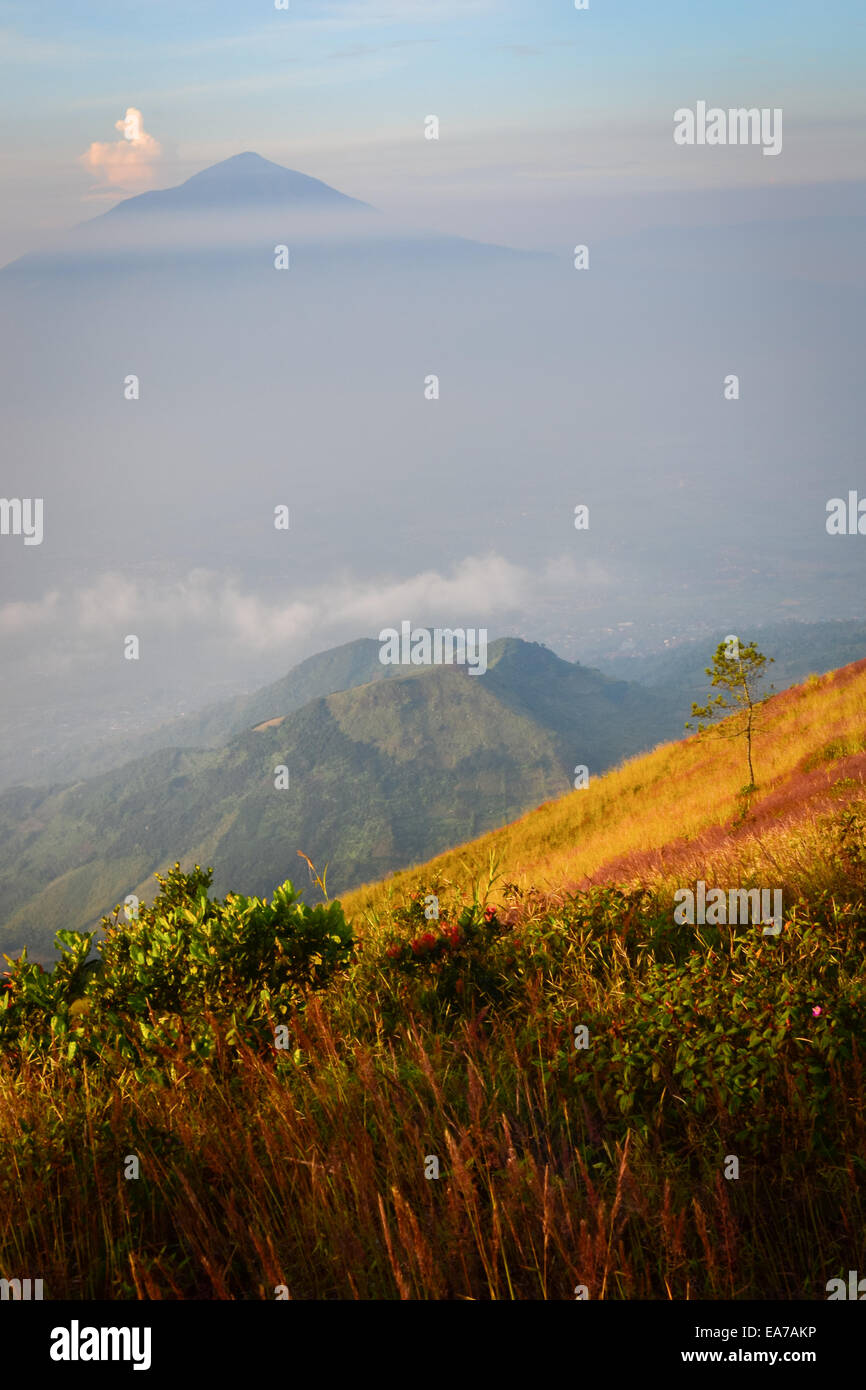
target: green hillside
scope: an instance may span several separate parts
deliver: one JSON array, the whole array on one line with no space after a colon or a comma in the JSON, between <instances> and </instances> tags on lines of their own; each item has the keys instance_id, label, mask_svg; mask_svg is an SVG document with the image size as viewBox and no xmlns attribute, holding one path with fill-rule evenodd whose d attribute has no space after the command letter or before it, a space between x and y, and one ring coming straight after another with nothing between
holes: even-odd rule
<instances>
[{"instance_id":1,"label":"green hillside","mask_svg":"<svg viewBox=\"0 0 866 1390\"><path fill-rule=\"evenodd\" d=\"M0 950L14 955L26 944L35 956L50 959L56 929L86 930L131 893L149 901L155 890L154 874L176 860L218 864L215 889L265 895L297 869L299 850L328 867L328 888L338 893L422 860L513 819L529 807L569 790L577 763L594 773L669 736L673 724L664 700L561 659L541 646L511 639L490 645L488 672L477 678L456 667L384 668L366 644L352 644L250 698L243 707L244 730L219 748L163 749L60 790L12 789L0 798ZM301 691L328 681L352 681L372 672L374 679L294 708ZM275 768L288 768L289 789L275 787Z\"/></svg>"},{"instance_id":2,"label":"green hillside","mask_svg":"<svg viewBox=\"0 0 866 1390\"><path fill-rule=\"evenodd\" d=\"M252 692L217 701L139 733L107 734L97 742L79 739L72 748L59 749L49 741L37 752L26 746L16 747L11 743L0 752L0 787L13 783L64 785L122 766L129 761L166 748L205 748L221 746L235 735L276 713L287 714L314 700L365 682L384 679L396 670L378 662L379 644L372 639L361 639L309 657L290 670L284 677Z\"/></svg>"},{"instance_id":3,"label":"green hillside","mask_svg":"<svg viewBox=\"0 0 866 1390\"><path fill-rule=\"evenodd\" d=\"M21 725L0 751L0 789L17 784L58 786L88 778L164 748L217 748L239 733L270 717L299 709L309 701L363 684L406 674L404 668L381 665L378 642L367 637L318 653L304 660L278 680L251 692L220 700L137 733L107 733L97 741L75 735L75 721L59 743L56 730L41 728L38 739ZM859 659L866 650L866 623L840 620L809 623L794 621L751 630L763 648L777 655L771 678L779 691L797 683L813 672L822 673ZM646 654L608 656L600 661L606 675L619 682L637 683L650 690L676 714L669 733L678 734L695 698L703 689L707 655L728 632L720 630L716 636L679 642L673 647ZM490 643L488 661L492 665L511 638Z\"/></svg>"}]
</instances>

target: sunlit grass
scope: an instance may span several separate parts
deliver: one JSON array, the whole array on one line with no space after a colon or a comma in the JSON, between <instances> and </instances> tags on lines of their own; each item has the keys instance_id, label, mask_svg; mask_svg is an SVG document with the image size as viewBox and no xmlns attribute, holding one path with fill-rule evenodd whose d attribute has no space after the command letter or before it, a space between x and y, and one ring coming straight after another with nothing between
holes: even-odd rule
<instances>
[{"instance_id":1,"label":"sunlit grass","mask_svg":"<svg viewBox=\"0 0 866 1390\"><path fill-rule=\"evenodd\" d=\"M572 1299L581 1287L594 1299L824 1298L826 1281L858 1266L866 1220L863 1048L866 1041L866 940L863 754L866 670L852 668L778 697L756 749L757 793L743 803L743 748L712 735L663 748L477 842L344 900L360 937L353 962L291 1016L285 1052L219 1035L215 1055L202 1063L179 1041L141 1079L110 1049L67 1065L62 1041L6 1047L0 1061L0 1277L43 1278L47 1298L271 1298L283 1286L294 1299ZM425 894L436 892L449 922L475 896L496 906L488 939L465 953L465 988L452 990L433 961L399 971L384 947L423 931ZM751 926L710 930L672 926L672 893L700 877L709 883L784 887L785 929L776 941ZM589 1049L573 1046L578 1023L589 1028ZM123 1176L128 1154L140 1160L140 1178ZM89 1013L74 1021L82 1038L97 1024ZM614 887L571 891L592 876ZM738 1179L724 1176L731 1155L740 1163ZM430 1157L438 1159L439 1178L424 1176Z\"/></svg>"}]
</instances>

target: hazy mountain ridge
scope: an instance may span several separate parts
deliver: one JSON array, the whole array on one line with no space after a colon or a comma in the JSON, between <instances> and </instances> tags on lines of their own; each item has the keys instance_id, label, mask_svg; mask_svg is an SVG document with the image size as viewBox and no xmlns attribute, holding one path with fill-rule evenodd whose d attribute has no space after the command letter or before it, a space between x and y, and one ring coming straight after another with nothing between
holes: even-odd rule
<instances>
[{"instance_id":1,"label":"hazy mountain ridge","mask_svg":"<svg viewBox=\"0 0 866 1390\"><path fill-rule=\"evenodd\" d=\"M202 727L222 728L228 739L216 748L165 748L63 789L13 789L0 797L0 909L4 949L49 951L56 927L87 928L129 893L152 896L152 873L178 857L217 865L217 890L267 893L298 869L298 850L329 866L328 888L334 893L429 856L508 820L571 786L574 766L584 763L593 774L677 731L668 703L658 697L564 661L538 645L505 638L489 648L490 670L479 677L457 667L382 667L377 643L359 642L312 659L280 682L206 717ZM340 680L355 684L287 710L286 704L313 688ZM289 789L275 789L275 768L288 767Z\"/></svg>"},{"instance_id":2,"label":"hazy mountain ridge","mask_svg":"<svg viewBox=\"0 0 866 1390\"><path fill-rule=\"evenodd\" d=\"M109 218L170 210L199 209L210 211L235 207L239 201L266 203L277 207L315 205L342 211L362 209L374 211L368 203L345 195L321 180L277 164L250 150L223 160L196 173L179 185L165 189L150 191L124 199L102 216Z\"/></svg>"},{"instance_id":3,"label":"hazy mountain ridge","mask_svg":"<svg viewBox=\"0 0 866 1390\"><path fill-rule=\"evenodd\" d=\"M4 781L16 775L24 782L24 771L28 766L39 774L37 785L58 786L97 775L164 748L211 748L276 714L288 714L309 701L363 682L387 677L395 669L378 663L379 644L372 639L361 639L308 657L280 679L251 692L219 700L171 720L161 722L139 734L110 736L71 752L57 754L49 749L38 759L30 750L20 751L10 747L0 759L0 775Z\"/></svg>"},{"instance_id":4,"label":"hazy mountain ridge","mask_svg":"<svg viewBox=\"0 0 866 1390\"><path fill-rule=\"evenodd\" d=\"M252 692L216 702L136 735L107 739L65 756L50 758L50 777L43 778L43 785L59 785L88 778L164 748L213 748L266 720L291 713L309 701L372 682L420 672L423 668L386 665L379 660L381 644L373 638L362 638L312 655L296 665L284 676ZM533 645L522 640L502 638L488 644L488 674L482 678L519 703L520 675L514 689L501 679L510 644L517 644L524 660ZM563 661L545 648L538 646L548 657L547 671L584 671L586 679L577 683L578 689L596 690L599 680L606 680L598 670ZM535 698L543 698L540 687L535 683ZM490 675L499 666L497 679ZM27 765L20 756L16 765ZM6 757L14 760L14 749Z\"/></svg>"},{"instance_id":5,"label":"hazy mountain ridge","mask_svg":"<svg viewBox=\"0 0 866 1390\"><path fill-rule=\"evenodd\" d=\"M298 253L306 269L327 267L330 274L342 261L353 275L358 258L396 272L402 267L415 270L419 258L429 268L460 263L545 262L552 260L547 252L527 251L401 224L364 201L349 196L315 178L247 152L205 168L178 185L126 197L105 212L69 230L61 243L24 255L0 269L0 276L11 286L21 281L35 286L47 280L55 288L70 276L111 274L114 293L118 271L127 279L130 271L164 273L182 267L191 288L195 283L197 265L208 283L216 270L273 271L273 255L278 244Z\"/></svg>"},{"instance_id":6,"label":"hazy mountain ridge","mask_svg":"<svg viewBox=\"0 0 866 1390\"><path fill-rule=\"evenodd\" d=\"M59 750L50 741L50 728L44 748L36 753L24 737L15 736L0 752L0 790L18 784L56 787L91 777L163 748L213 748L265 720L297 709L310 700L406 671L379 663L379 642L365 637L317 653L296 664L286 675L251 692L210 703L136 733L105 736L97 742L85 739L70 751ZM780 691L814 673L821 674L860 659L866 652L866 623L855 619L808 623L795 620L748 629L742 640L756 640L760 649L776 660L767 668L767 681ZM634 684L657 693L684 722L690 716L692 701L703 697L707 683L705 671L717 643L728 633L720 628L716 636L683 641L668 649L633 655L608 656L598 666L564 662L564 667L585 672L589 686L601 675L613 685ZM487 683L520 709L520 676L513 685L499 680L507 665L508 642L523 640L505 638L489 643ZM536 683L532 699L555 705L557 682L547 691ZM538 649L552 658L548 670L555 672L560 659L543 644Z\"/></svg>"},{"instance_id":7,"label":"hazy mountain ridge","mask_svg":"<svg viewBox=\"0 0 866 1390\"><path fill-rule=\"evenodd\" d=\"M778 692L801 682L810 674L823 674L860 660L866 655L866 621L855 619L807 623L797 620L760 626L738 634L743 642L756 641L760 650L773 659L773 664L766 667L766 685L773 684ZM608 657L604 664L607 670L622 678L635 681L651 689L681 690L689 700L704 692L707 683L706 670L716 646L734 631L719 629L716 635L703 639L682 641L668 649L650 653Z\"/></svg>"}]
</instances>

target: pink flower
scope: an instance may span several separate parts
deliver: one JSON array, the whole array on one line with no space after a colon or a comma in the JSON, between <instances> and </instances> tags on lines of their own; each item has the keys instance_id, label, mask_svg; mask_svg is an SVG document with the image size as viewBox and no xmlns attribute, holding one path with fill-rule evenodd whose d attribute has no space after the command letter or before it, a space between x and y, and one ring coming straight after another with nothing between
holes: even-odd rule
<instances>
[{"instance_id":1,"label":"pink flower","mask_svg":"<svg viewBox=\"0 0 866 1390\"><path fill-rule=\"evenodd\" d=\"M812 1010L812 1016L817 1017L821 1015L822 1011L821 1006L815 1006Z\"/></svg>"}]
</instances>

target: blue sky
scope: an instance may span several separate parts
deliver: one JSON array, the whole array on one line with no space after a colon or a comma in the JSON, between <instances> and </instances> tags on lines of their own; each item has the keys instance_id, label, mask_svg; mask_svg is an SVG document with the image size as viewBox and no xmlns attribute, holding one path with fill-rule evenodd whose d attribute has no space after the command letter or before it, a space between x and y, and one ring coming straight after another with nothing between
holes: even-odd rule
<instances>
[{"instance_id":1,"label":"blue sky","mask_svg":"<svg viewBox=\"0 0 866 1390\"><path fill-rule=\"evenodd\" d=\"M5 276L6 493L46 497L45 549L5 550L0 632L14 640L12 706L42 708L46 663L102 718L129 697L116 633L152 634L136 699L203 701L207 683L273 679L311 651L410 619L523 631L575 656L622 622L653 642L756 616L846 617L863 598L854 550L826 550L825 499L862 485L862 230L866 207L863 0L591 0L588 12L565 0L293 0L287 13L259 0L0 0L0 266L29 250L63 245L64 231L146 187L166 187L248 149L374 204L390 217L482 240L555 252L539 295L536 262L495 285L433 280L407 309L398 284L388 300L347 261L341 293L320 302L315 277L290 280L300 313L196 279L151 302L74 279L31 289ZM755 147L677 147L673 113L698 103L784 110L784 150L774 159ZM292 550L271 550L273 503L292 504ZM574 551L573 505L588 500L599 523ZM429 370L443 371L443 400L429 416L419 386ZM119 390L127 370L142 374L143 399L129 410ZM724 404L720 384L732 369L744 379L741 405ZM597 276L576 276L571 250L590 243ZM424 140L424 118L440 117L441 139Z\"/></svg>"},{"instance_id":2,"label":"blue sky","mask_svg":"<svg viewBox=\"0 0 866 1390\"><path fill-rule=\"evenodd\" d=\"M251 148L398 213L487 237L528 195L538 208L536 219L514 221L517 240L544 240L544 221L573 194L584 197L767 182L843 181L862 178L864 118L862 79L866 31L862 5L840 0L732 0L722 6L694 0L590 0L589 11L575 11L572 0L292 0L289 12L276 11L271 0L75 0L75 4L0 2L0 112L5 134L0 161L6 208L0 216L0 261L27 249L30 241L100 211L111 197L79 162L92 143L118 141L115 124L130 106L142 111L144 128L160 146L150 186L169 186L221 158ZM745 150L698 162L672 150L671 112L702 98L717 104L783 107L786 121L785 157L764 163ZM434 150L419 137L423 118L439 114L443 135Z\"/></svg>"}]
</instances>

